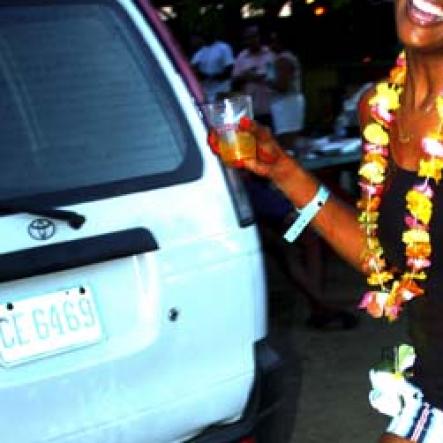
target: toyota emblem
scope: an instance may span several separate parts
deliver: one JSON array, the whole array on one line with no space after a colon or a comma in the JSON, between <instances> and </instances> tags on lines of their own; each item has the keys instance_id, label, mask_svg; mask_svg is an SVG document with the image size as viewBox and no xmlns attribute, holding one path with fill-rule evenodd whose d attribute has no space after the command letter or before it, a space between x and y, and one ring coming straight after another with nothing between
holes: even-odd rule
<instances>
[{"instance_id":1,"label":"toyota emblem","mask_svg":"<svg viewBox=\"0 0 443 443\"><path fill-rule=\"evenodd\" d=\"M28 232L31 237L36 240L47 240L51 238L55 233L56 229L55 224L51 220L44 218L37 218L30 223L28 227Z\"/></svg>"}]
</instances>

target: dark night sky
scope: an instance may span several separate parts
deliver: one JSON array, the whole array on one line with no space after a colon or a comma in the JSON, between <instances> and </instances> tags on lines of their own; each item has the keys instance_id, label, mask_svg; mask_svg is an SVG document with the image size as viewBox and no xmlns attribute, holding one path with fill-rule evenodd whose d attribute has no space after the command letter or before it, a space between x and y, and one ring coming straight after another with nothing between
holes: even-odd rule
<instances>
[{"instance_id":1,"label":"dark night sky","mask_svg":"<svg viewBox=\"0 0 443 443\"><path fill-rule=\"evenodd\" d=\"M397 51L398 46L396 37L392 3L368 3L363 0L353 0L350 6L337 10L330 9L328 14L321 17L315 17L307 7L296 8L293 18L289 19L285 29L288 40L292 40L295 49L307 62L312 63L311 59L317 57L325 61L351 61L360 62L366 55L375 60L381 60L390 59Z\"/></svg>"}]
</instances>

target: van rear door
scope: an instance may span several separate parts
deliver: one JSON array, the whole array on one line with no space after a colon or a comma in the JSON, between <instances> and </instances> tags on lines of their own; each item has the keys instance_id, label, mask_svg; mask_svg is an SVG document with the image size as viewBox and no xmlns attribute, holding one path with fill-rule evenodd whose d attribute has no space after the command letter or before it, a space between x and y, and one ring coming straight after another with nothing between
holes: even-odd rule
<instances>
[{"instance_id":1,"label":"van rear door","mask_svg":"<svg viewBox=\"0 0 443 443\"><path fill-rule=\"evenodd\" d=\"M253 346L256 337L255 306L258 294L263 294L263 275L255 228L240 228L221 170L205 146L205 131L194 101L144 16L131 1L89 0L38 1L0 2L0 171L0 396L2 403L0 426L3 443L56 442L168 442L184 440L211 424L236 420L243 410L254 375ZM72 226L63 214L47 212L56 207L86 219L80 226Z\"/></svg>"}]
</instances>

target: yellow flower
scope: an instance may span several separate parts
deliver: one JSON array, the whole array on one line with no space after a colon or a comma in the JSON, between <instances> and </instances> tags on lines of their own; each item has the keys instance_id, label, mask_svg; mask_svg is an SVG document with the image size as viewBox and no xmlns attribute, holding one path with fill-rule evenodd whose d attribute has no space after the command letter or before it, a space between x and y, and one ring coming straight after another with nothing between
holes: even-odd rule
<instances>
[{"instance_id":1,"label":"yellow flower","mask_svg":"<svg viewBox=\"0 0 443 443\"><path fill-rule=\"evenodd\" d=\"M431 256L432 248L430 243L420 243L418 244L410 244L406 246L406 250L405 253L406 257L411 258L427 258Z\"/></svg>"},{"instance_id":2,"label":"yellow flower","mask_svg":"<svg viewBox=\"0 0 443 443\"><path fill-rule=\"evenodd\" d=\"M387 168L388 162L380 153L372 153L370 152L365 154L363 159L363 163L367 163L374 162L380 164L383 168Z\"/></svg>"},{"instance_id":3,"label":"yellow flower","mask_svg":"<svg viewBox=\"0 0 443 443\"><path fill-rule=\"evenodd\" d=\"M374 184L379 184L383 182L385 178L384 176L385 170L384 166L377 162L368 162L370 163L365 163L359 168L358 174L363 177L370 182Z\"/></svg>"},{"instance_id":4,"label":"yellow flower","mask_svg":"<svg viewBox=\"0 0 443 443\"><path fill-rule=\"evenodd\" d=\"M367 223L371 224L376 223L378 219L379 213L374 211L362 211L358 219L360 223Z\"/></svg>"},{"instance_id":5,"label":"yellow flower","mask_svg":"<svg viewBox=\"0 0 443 443\"><path fill-rule=\"evenodd\" d=\"M378 196L374 196L372 197L364 197L358 200L357 203L357 208L363 210L376 211L379 207L381 202L381 198Z\"/></svg>"},{"instance_id":6,"label":"yellow flower","mask_svg":"<svg viewBox=\"0 0 443 443\"><path fill-rule=\"evenodd\" d=\"M440 119L443 119L443 98L442 96L438 96L436 100L436 105L438 114Z\"/></svg>"},{"instance_id":7,"label":"yellow flower","mask_svg":"<svg viewBox=\"0 0 443 443\"><path fill-rule=\"evenodd\" d=\"M403 233L402 239L403 243L409 244L416 243L429 243L430 241L430 237L428 232L420 229L413 229L415 228L407 230Z\"/></svg>"},{"instance_id":8,"label":"yellow flower","mask_svg":"<svg viewBox=\"0 0 443 443\"><path fill-rule=\"evenodd\" d=\"M380 272L374 272L369 275L367 279L368 284L371 285L379 285L387 282L393 279L393 275L391 272L387 271L384 271Z\"/></svg>"},{"instance_id":9,"label":"yellow flower","mask_svg":"<svg viewBox=\"0 0 443 443\"><path fill-rule=\"evenodd\" d=\"M379 272L385 268L386 266L386 261L380 256L375 255L369 258L368 259L366 263L365 261L366 270L368 271L375 272Z\"/></svg>"},{"instance_id":10,"label":"yellow flower","mask_svg":"<svg viewBox=\"0 0 443 443\"><path fill-rule=\"evenodd\" d=\"M380 124L376 123L370 123L364 128L363 135L368 142L377 145L385 146L389 144L389 136L387 132L383 128Z\"/></svg>"},{"instance_id":11,"label":"yellow flower","mask_svg":"<svg viewBox=\"0 0 443 443\"><path fill-rule=\"evenodd\" d=\"M399 100L399 93L395 87L386 82L380 82L376 88L376 95L369 100L369 105L372 106L376 105L380 105L384 107L389 111L393 111L398 109L400 105Z\"/></svg>"},{"instance_id":12,"label":"yellow flower","mask_svg":"<svg viewBox=\"0 0 443 443\"><path fill-rule=\"evenodd\" d=\"M427 196L422 193L412 189L406 195L407 208L413 216L425 224L429 223L432 213L432 202Z\"/></svg>"},{"instance_id":13,"label":"yellow flower","mask_svg":"<svg viewBox=\"0 0 443 443\"><path fill-rule=\"evenodd\" d=\"M428 160L421 159L419 165L418 176L423 177L429 177L434 179L438 184L441 179L441 175L442 177L441 171L443 167L443 160L436 158L432 158Z\"/></svg>"},{"instance_id":14,"label":"yellow flower","mask_svg":"<svg viewBox=\"0 0 443 443\"><path fill-rule=\"evenodd\" d=\"M379 226L375 223L361 223L361 228L365 228L363 230L366 235L375 235L377 231L378 227Z\"/></svg>"},{"instance_id":15,"label":"yellow flower","mask_svg":"<svg viewBox=\"0 0 443 443\"><path fill-rule=\"evenodd\" d=\"M391 69L389 77L390 77L390 82L397 84L395 85L400 85L404 84L405 79L406 75L406 69L402 67L397 66Z\"/></svg>"},{"instance_id":16,"label":"yellow flower","mask_svg":"<svg viewBox=\"0 0 443 443\"><path fill-rule=\"evenodd\" d=\"M374 256L381 257L383 254L383 249L380 244L377 238L372 236L366 238L366 247L364 251L362 253L362 259L365 260L369 257L370 258Z\"/></svg>"},{"instance_id":17,"label":"yellow flower","mask_svg":"<svg viewBox=\"0 0 443 443\"><path fill-rule=\"evenodd\" d=\"M381 248L381 246L378 238L376 237L370 237L366 239L366 244L369 250L375 250Z\"/></svg>"},{"instance_id":18,"label":"yellow flower","mask_svg":"<svg viewBox=\"0 0 443 443\"><path fill-rule=\"evenodd\" d=\"M412 279L419 280L425 280L427 277L426 273L424 271L420 271L422 272L416 273L407 272L403 274L403 278L405 279L414 280Z\"/></svg>"},{"instance_id":19,"label":"yellow flower","mask_svg":"<svg viewBox=\"0 0 443 443\"><path fill-rule=\"evenodd\" d=\"M391 287L391 289L387 298L386 303L387 305L391 305L392 306L394 304L398 294L397 292L400 286L400 285L399 281L394 281Z\"/></svg>"}]
</instances>

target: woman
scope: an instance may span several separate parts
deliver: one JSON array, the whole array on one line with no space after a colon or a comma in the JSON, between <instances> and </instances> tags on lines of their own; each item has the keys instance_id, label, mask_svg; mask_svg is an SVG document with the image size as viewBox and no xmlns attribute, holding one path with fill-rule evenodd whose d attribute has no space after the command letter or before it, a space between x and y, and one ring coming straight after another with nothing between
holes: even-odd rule
<instances>
[{"instance_id":1,"label":"woman","mask_svg":"<svg viewBox=\"0 0 443 443\"><path fill-rule=\"evenodd\" d=\"M395 12L398 35L405 48L406 59L400 57L388 80L380 83L363 97L360 106L360 119L363 132L364 148L363 162L360 169L362 193L357 212L333 196L294 160L284 152L266 129L246 119L242 123L242 130L253 131L258 141L258 158L238 165L269 179L299 208L300 216L285 237L289 240L295 239L307 222L349 263L366 274L371 289L364 296L360 305L375 317L386 317L393 321L405 310L408 314L412 342L417 356L411 378L402 377L397 363L395 376L384 371L389 380L387 392L378 389L384 384L371 373L375 389L371 398L374 406L394 417L387 430L381 437L378 443L415 442L443 442L443 322L441 318L443 305L443 252L440 246L443 241L443 189L440 180L443 167L443 77L443 0L395 0ZM211 133L209 140L213 149L217 151L217 139Z\"/></svg>"},{"instance_id":2,"label":"woman","mask_svg":"<svg viewBox=\"0 0 443 443\"><path fill-rule=\"evenodd\" d=\"M270 36L270 47L275 55L273 68L269 77L268 81L273 90L273 95L270 108L271 111L273 132L280 146L284 148L294 149L300 133L304 128L305 114L305 98L302 89L302 71L300 62L297 56L294 54L283 45L277 33L272 32Z\"/></svg>"},{"instance_id":3,"label":"woman","mask_svg":"<svg viewBox=\"0 0 443 443\"><path fill-rule=\"evenodd\" d=\"M243 35L244 44L245 48L237 55L232 72L232 92L240 91L252 97L254 115L257 120L264 124L269 125L272 123L270 112L270 104L272 96L272 90L268 84L267 77L269 69L274 64L274 55L267 45L262 44L261 36L259 28L255 25L250 25L245 28Z\"/></svg>"}]
</instances>

